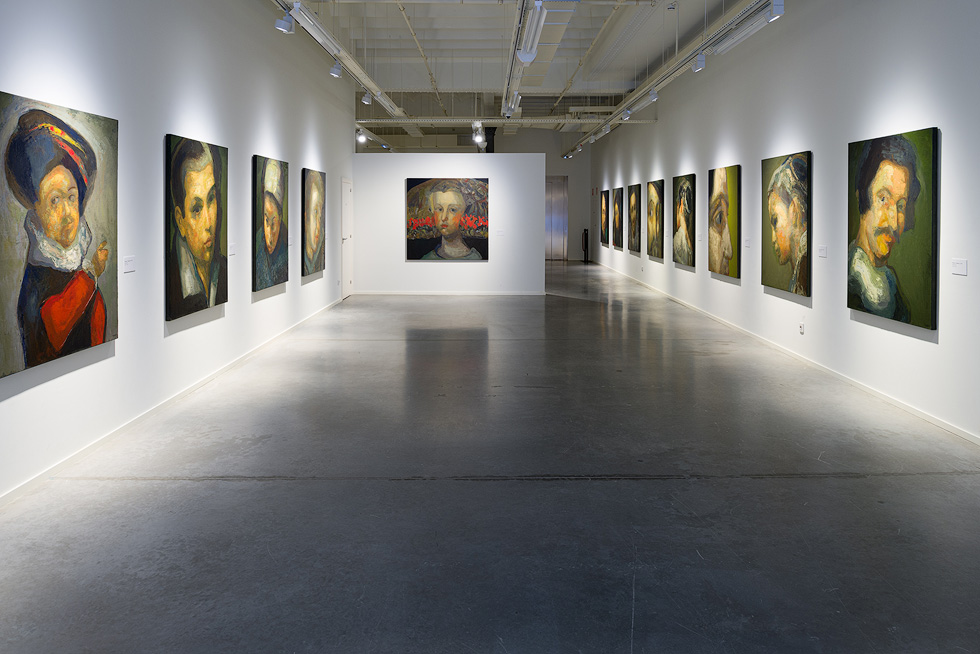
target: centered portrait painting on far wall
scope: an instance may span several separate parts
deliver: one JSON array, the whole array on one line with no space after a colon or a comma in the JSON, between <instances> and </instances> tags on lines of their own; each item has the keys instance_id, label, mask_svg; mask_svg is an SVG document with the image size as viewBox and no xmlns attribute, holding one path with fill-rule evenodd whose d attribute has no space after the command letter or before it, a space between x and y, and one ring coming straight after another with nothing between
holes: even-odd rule
<instances>
[{"instance_id":1,"label":"centered portrait painting on far wall","mask_svg":"<svg viewBox=\"0 0 980 654\"><path fill-rule=\"evenodd\" d=\"M801 152L762 160L762 201L761 282L766 286L808 297L811 293L809 248L810 248L809 223L811 214L810 183L811 152Z\"/></svg>"},{"instance_id":2,"label":"centered portrait painting on far wall","mask_svg":"<svg viewBox=\"0 0 980 654\"><path fill-rule=\"evenodd\" d=\"M118 338L117 219L118 124L116 120L0 92L0 144L2 148L4 173L0 182L0 378Z\"/></svg>"},{"instance_id":3,"label":"centered portrait painting on far wall","mask_svg":"<svg viewBox=\"0 0 980 654\"><path fill-rule=\"evenodd\" d=\"M929 128L849 144L848 193L847 306L851 309L929 329L936 329L937 297L937 269L939 221L937 200L939 179L938 153L939 129Z\"/></svg>"},{"instance_id":4,"label":"centered portrait painting on far wall","mask_svg":"<svg viewBox=\"0 0 980 654\"><path fill-rule=\"evenodd\" d=\"M623 188L617 188L613 190L613 197L611 210L612 212L612 220L613 242L614 247L622 248L623 244L624 221L623 218Z\"/></svg>"},{"instance_id":5,"label":"centered portrait painting on far wall","mask_svg":"<svg viewBox=\"0 0 980 654\"><path fill-rule=\"evenodd\" d=\"M303 256L302 275L307 276L324 270L325 264L325 173L304 168L302 172L303 176L302 196L303 208L302 248Z\"/></svg>"},{"instance_id":6,"label":"centered portrait painting on far wall","mask_svg":"<svg viewBox=\"0 0 980 654\"><path fill-rule=\"evenodd\" d=\"M252 285L252 290L256 292L288 281L288 166L286 162L255 155L253 162Z\"/></svg>"},{"instance_id":7,"label":"centered portrait painting on far wall","mask_svg":"<svg viewBox=\"0 0 980 654\"><path fill-rule=\"evenodd\" d=\"M709 170L708 187L708 267L710 272L735 278L740 278L740 177L741 167L737 165Z\"/></svg>"},{"instance_id":8,"label":"centered portrait painting on far wall","mask_svg":"<svg viewBox=\"0 0 980 654\"><path fill-rule=\"evenodd\" d=\"M406 183L407 239L407 260L446 261L488 260L488 178L446 178L422 179L408 178Z\"/></svg>"},{"instance_id":9,"label":"centered portrait painting on far wall","mask_svg":"<svg viewBox=\"0 0 980 654\"><path fill-rule=\"evenodd\" d=\"M227 235L226 218L227 196L227 148L168 134L165 147L166 199L166 320L173 320L227 302Z\"/></svg>"},{"instance_id":10,"label":"centered portrait painting on far wall","mask_svg":"<svg viewBox=\"0 0 980 654\"><path fill-rule=\"evenodd\" d=\"M664 179L647 183L647 256L663 259L663 203Z\"/></svg>"},{"instance_id":11,"label":"centered portrait painting on far wall","mask_svg":"<svg viewBox=\"0 0 980 654\"><path fill-rule=\"evenodd\" d=\"M641 203L640 192L641 194L641 185L637 184L628 186L628 198L627 202L628 214L628 247L629 251L639 253L641 248L640 227L640 222L639 215Z\"/></svg>"},{"instance_id":12,"label":"centered portrait painting on far wall","mask_svg":"<svg viewBox=\"0 0 980 654\"><path fill-rule=\"evenodd\" d=\"M600 194L600 238L601 244L609 246L609 190L603 190Z\"/></svg>"},{"instance_id":13,"label":"centered portrait painting on far wall","mask_svg":"<svg viewBox=\"0 0 980 654\"><path fill-rule=\"evenodd\" d=\"M695 260L694 236L695 232L695 188L696 178L695 174L673 177L673 202L674 206L673 217L673 261L678 264L695 267Z\"/></svg>"}]
</instances>

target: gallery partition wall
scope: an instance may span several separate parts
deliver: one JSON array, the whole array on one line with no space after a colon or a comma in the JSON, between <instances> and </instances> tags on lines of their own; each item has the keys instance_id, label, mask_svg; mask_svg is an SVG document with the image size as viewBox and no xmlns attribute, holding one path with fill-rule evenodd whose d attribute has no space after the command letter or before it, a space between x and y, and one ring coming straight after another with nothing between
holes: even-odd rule
<instances>
[{"instance_id":1,"label":"gallery partition wall","mask_svg":"<svg viewBox=\"0 0 980 654\"><path fill-rule=\"evenodd\" d=\"M1 377L0 385L0 496L228 365L340 297L340 179L352 177L353 115L351 82L321 75L328 56L304 31L286 36L273 28L281 13L269 0L174 0L163 3L55 0L25 19L25 4L1 0L0 7L0 93L4 93L2 144L4 151L20 119L33 106L51 107L52 118L31 123L58 151L77 180L90 180L100 195L82 201L84 216L95 232L112 223L96 213L112 210L103 195L115 192L115 236L107 239L105 271L98 270L99 293L118 313L106 343ZM165 159L186 146L197 152L200 170L209 170L219 192L222 231L206 244L223 282L219 291L198 307L185 303L165 320L166 256L177 240L167 203ZM26 206L1 177L0 276L5 361L24 357L16 303L34 237L27 234ZM118 159L118 175L101 163L95 175L73 124L89 139L89 114L114 120L119 130L113 153L110 136L99 136L100 163ZM264 243L277 259L274 274L259 270L261 282L253 287L256 257ZM304 231L304 194L320 198L322 215L309 218L322 233ZM270 231L252 221L265 196L276 209ZM44 148L35 143L21 149L23 162L37 161ZM325 247L303 262L304 236ZM79 281L93 277L79 265L73 268ZM52 24L62 36L58 47L51 47ZM95 234L85 265L104 237ZM198 249L188 236L185 258ZM256 162L263 163L261 178L255 172Z\"/></svg>"},{"instance_id":2,"label":"gallery partition wall","mask_svg":"<svg viewBox=\"0 0 980 654\"><path fill-rule=\"evenodd\" d=\"M980 233L971 204L977 130L974 110L980 91L958 63L972 60L971 45L980 7L969 0L951 0L940 7L911 0L829 0L822 2L786 2L786 14L725 55L707 57L703 71L688 72L660 90L659 100L640 114L657 124L621 126L591 147L592 187L611 192L663 180L663 257L593 242L593 259L894 400L963 436L980 439L980 413L973 372L980 350L975 334L980 314L980 286L968 259ZM910 164L895 167L889 194L875 198L904 220L903 227L860 234L856 229L859 204L855 187L861 153L882 149L918 151L917 174L909 179ZM773 231L791 194L768 193L781 164L787 190L794 181L808 186L809 217L791 244L798 262L808 255L805 270L788 270L782 286L769 282L762 262L781 248ZM693 265L674 262L674 219L681 196L672 181L693 174ZM852 308L858 248L863 237L880 241L877 256L863 268L879 286L883 316ZM741 222L714 226L717 171L732 171L738 166L740 180L728 197ZM927 290L934 282L938 295L935 330L926 319L910 319L895 305L912 304L913 284ZM739 264L715 273L708 266L723 255L713 251L722 232ZM647 243L649 197L642 196L641 242ZM873 138L905 135L873 146ZM907 264L914 251L921 261L915 269ZM591 230L601 228L597 204ZM915 203L914 223L905 202ZM932 128L938 128L933 158Z\"/></svg>"},{"instance_id":3,"label":"gallery partition wall","mask_svg":"<svg viewBox=\"0 0 980 654\"><path fill-rule=\"evenodd\" d=\"M354 260L354 288L359 293L497 294L544 294L545 184L544 154L354 154L355 189ZM432 203L435 194L425 190L456 189L442 194L461 198L464 222L471 223L465 241L477 250L467 261L442 261L434 254L441 246ZM433 180L445 180L437 187Z\"/></svg>"}]
</instances>

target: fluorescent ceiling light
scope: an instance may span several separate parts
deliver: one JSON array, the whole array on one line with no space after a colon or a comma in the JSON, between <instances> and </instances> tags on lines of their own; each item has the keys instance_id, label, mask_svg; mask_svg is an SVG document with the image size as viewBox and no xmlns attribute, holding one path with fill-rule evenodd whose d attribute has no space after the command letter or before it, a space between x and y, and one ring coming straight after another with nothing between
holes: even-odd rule
<instances>
[{"instance_id":1,"label":"fluorescent ceiling light","mask_svg":"<svg viewBox=\"0 0 980 654\"><path fill-rule=\"evenodd\" d=\"M342 74L342 67L339 61L335 60L335 64L329 71L330 75L335 78L340 78Z\"/></svg>"},{"instance_id":2,"label":"fluorescent ceiling light","mask_svg":"<svg viewBox=\"0 0 980 654\"><path fill-rule=\"evenodd\" d=\"M521 48L517 51L517 56L520 61L525 64L530 64L535 59L537 48L547 13L547 10L542 7L542 0L536 0L534 8L528 12Z\"/></svg>"},{"instance_id":3,"label":"fluorescent ceiling light","mask_svg":"<svg viewBox=\"0 0 980 654\"><path fill-rule=\"evenodd\" d=\"M742 24L741 26L734 30L713 48L714 55L723 55L748 38L757 32L769 22L767 13L761 13L754 18Z\"/></svg>"},{"instance_id":4,"label":"fluorescent ceiling light","mask_svg":"<svg viewBox=\"0 0 980 654\"><path fill-rule=\"evenodd\" d=\"M341 45L332 34L327 31L312 12L300 2L293 2L293 9L289 12L292 17L298 21L315 40L334 57L338 56L343 50Z\"/></svg>"},{"instance_id":5,"label":"fluorescent ceiling light","mask_svg":"<svg viewBox=\"0 0 980 654\"><path fill-rule=\"evenodd\" d=\"M692 66L692 70L696 73L704 69L706 64L706 58L704 52L698 54L696 59Z\"/></svg>"},{"instance_id":6,"label":"fluorescent ceiling light","mask_svg":"<svg viewBox=\"0 0 980 654\"><path fill-rule=\"evenodd\" d=\"M283 17L275 21L275 28L285 34L294 34L295 30L295 25L293 17L287 12Z\"/></svg>"}]
</instances>

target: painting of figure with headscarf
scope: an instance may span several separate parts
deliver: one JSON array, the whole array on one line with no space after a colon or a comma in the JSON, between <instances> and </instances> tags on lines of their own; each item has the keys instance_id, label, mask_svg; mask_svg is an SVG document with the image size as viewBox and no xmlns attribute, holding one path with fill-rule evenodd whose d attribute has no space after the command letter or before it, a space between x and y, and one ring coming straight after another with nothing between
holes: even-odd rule
<instances>
[{"instance_id":1,"label":"painting of figure with headscarf","mask_svg":"<svg viewBox=\"0 0 980 654\"><path fill-rule=\"evenodd\" d=\"M325 245L324 241L325 221L325 173L304 168L302 172L303 176L303 219L302 240L303 256L302 275L307 276L324 270L325 264Z\"/></svg>"},{"instance_id":2,"label":"painting of figure with headscarf","mask_svg":"<svg viewBox=\"0 0 980 654\"><path fill-rule=\"evenodd\" d=\"M411 178L406 181L407 239L407 259L430 261L488 261L488 178L443 178L427 179Z\"/></svg>"},{"instance_id":3,"label":"painting of figure with headscarf","mask_svg":"<svg viewBox=\"0 0 980 654\"><path fill-rule=\"evenodd\" d=\"M254 156L253 201L253 291L257 291L286 282L288 278L288 225L287 221L288 177L288 163L259 156Z\"/></svg>"},{"instance_id":4,"label":"painting of figure with headscarf","mask_svg":"<svg viewBox=\"0 0 980 654\"><path fill-rule=\"evenodd\" d=\"M117 211L118 121L0 92L0 141L3 145L4 174L0 183L0 336L0 377L114 340L118 336L117 277Z\"/></svg>"},{"instance_id":5,"label":"painting of figure with headscarf","mask_svg":"<svg viewBox=\"0 0 980 654\"><path fill-rule=\"evenodd\" d=\"M740 231L740 166L734 165L709 171L708 240L708 267L711 272L735 278L740 277L740 259L739 255Z\"/></svg>"},{"instance_id":6,"label":"painting of figure with headscarf","mask_svg":"<svg viewBox=\"0 0 980 654\"><path fill-rule=\"evenodd\" d=\"M166 205L167 237L166 270L166 320L174 320L227 302L227 231L225 225L225 214L227 203L227 148L169 134L166 138Z\"/></svg>"}]
</instances>

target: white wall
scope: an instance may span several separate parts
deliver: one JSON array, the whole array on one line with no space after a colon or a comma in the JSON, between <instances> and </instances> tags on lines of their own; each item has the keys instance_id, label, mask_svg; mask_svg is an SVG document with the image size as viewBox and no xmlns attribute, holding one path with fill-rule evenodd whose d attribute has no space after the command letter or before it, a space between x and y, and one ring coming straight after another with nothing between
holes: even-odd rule
<instances>
[{"instance_id":1,"label":"white wall","mask_svg":"<svg viewBox=\"0 0 980 654\"><path fill-rule=\"evenodd\" d=\"M931 416L962 435L980 438L980 407L976 391L980 346L975 336L980 313L980 259L974 258L969 277L951 275L951 258L969 258L980 231L972 196L978 139L975 108L980 105L980 89L971 70L980 6L972 0L921 3L917 0L828 0L809 2L786 0L786 15L722 57L708 57L705 71L686 74L660 92L661 100L639 116L660 118L656 125L626 125L595 144L592 158L593 184L606 189L663 178L696 172L698 239L705 233L707 170L721 166L742 164L742 279L733 283L713 277L707 271L706 239L697 241L697 272L679 269L667 258L664 264L596 244L595 255L600 262ZM938 331L932 332L848 310L846 303L847 191L847 143L929 127L941 129L940 233ZM796 298L761 287L761 216L761 159L804 150L812 150L811 298ZM818 246L828 246L828 258L817 257ZM664 225L669 239L669 198ZM805 321L805 335L799 335L799 321Z\"/></svg>"},{"instance_id":2,"label":"white wall","mask_svg":"<svg viewBox=\"0 0 980 654\"><path fill-rule=\"evenodd\" d=\"M353 145L353 90L349 81L337 81L323 74L329 58L299 27L295 36L281 35L272 25L281 14L269 0L170 0L163 2L130 2L126 0L52 0L39 10L11 0L0 0L0 87L2 91L119 120L118 247L112 259L135 254L137 271L126 275L119 264L119 338L114 342L0 379L0 494L7 492L221 368L339 298L340 267L340 179L351 176ZM164 321L164 136L170 133L229 147L228 242L237 246L237 255L229 257L229 303L170 323ZM256 153L290 163L289 204L290 267L288 284L259 293L251 293L251 160ZM326 269L323 274L300 279L301 170L304 166L327 172Z\"/></svg>"},{"instance_id":3,"label":"white wall","mask_svg":"<svg viewBox=\"0 0 980 654\"><path fill-rule=\"evenodd\" d=\"M543 154L438 154L375 153L354 155L354 290L359 293L544 294L545 167ZM406 178L488 178L488 261L443 262L427 261L406 261Z\"/></svg>"},{"instance_id":4,"label":"white wall","mask_svg":"<svg viewBox=\"0 0 980 654\"><path fill-rule=\"evenodd\" d=\"M582 260L581 236L584 229L590 229L590 239L598 240L598 233L590 228L590 208L591 204L590 181L591 170L589 158L590 151L587 149L570 159L562 159L563 153L575 142L573 138L580 135L559 132L549 129L521 128L516 135L502 135L499 130L495 139L496 153L544 153L546 157L545 166L547 176L568 176L568 235L567 256L569 260Z\"/></svg>"}]
</instances>

